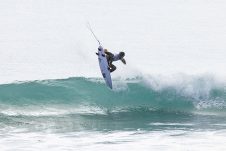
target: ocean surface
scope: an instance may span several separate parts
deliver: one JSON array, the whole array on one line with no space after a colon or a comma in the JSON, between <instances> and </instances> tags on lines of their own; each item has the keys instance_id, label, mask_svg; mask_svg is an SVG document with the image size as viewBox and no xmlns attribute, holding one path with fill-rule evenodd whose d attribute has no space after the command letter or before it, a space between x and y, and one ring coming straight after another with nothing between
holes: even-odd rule
<instances>
[{"instance_id":1,"label":"ocean surface","mask_svg":"<svg viewBox=\"0 0 226 151\"><path fill-rule=\"evenodd\" d=\"M86 0L0 0L0 151L38 151L42 150L61 151L159 151L226 151L226 145L226 44L226 2L221 0ZM127 65L115 61L117 70L111 74L113 81L113 91L106 87L101 74L96 53L98 44L86 26L88 21L104 48L114 53L124 51Z\"/></svg>"},{"instance_id":2,"label":"ocean surface","mask_svg":"<svg viewBox=\"0 0 226 151\"><path fill-rule=\"evenodd\" d=\"M153 87L147 83L153 82L159 83L151 77L147 78L138 77L134 79L118 80L114 80L114 90L108 89L102 79L92 78L77 77L75 78L20 82L0 85L0 130L1 134L0 145L1 149L6 150L39 150L43 149L58 150L119 150L123 149L128 150L170 150L174 149L179 150L198 150L202 149L211 150L225 150L226 120L226 91L223 86L217 85L213 79L200 77L190 81L185 85L170 85L159 87Z\"/></svg>"}]
</instances>

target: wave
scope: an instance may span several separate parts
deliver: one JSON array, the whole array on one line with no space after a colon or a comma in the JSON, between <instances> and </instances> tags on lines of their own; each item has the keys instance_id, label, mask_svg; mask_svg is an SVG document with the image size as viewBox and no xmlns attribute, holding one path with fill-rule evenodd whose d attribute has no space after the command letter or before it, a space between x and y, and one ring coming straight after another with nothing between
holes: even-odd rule
<instances>
[{"instance_id":1,"label":"wave","mask_svg":"<svg viewBox=\"0 0 226 151\"><path fill-rule=\"evenodd\" d=\"M113 79L114 86L113 90L108 89L102 79L98 78L91 78L77 77L65 79L45 80L37 81L17 82L9 84L4 84L0 85L0 106L2 114L15 115L45 115L86 113L101 114L124 112L151 112L155 111L170 112L184 112L182 113L208 112L217 113L226 112L226 93L224 84L217 82L210 76L196 77L174 78L175 80L169 78L159 77L147 77L138 77L130 79Z\"/></svg>"}]
</instances>

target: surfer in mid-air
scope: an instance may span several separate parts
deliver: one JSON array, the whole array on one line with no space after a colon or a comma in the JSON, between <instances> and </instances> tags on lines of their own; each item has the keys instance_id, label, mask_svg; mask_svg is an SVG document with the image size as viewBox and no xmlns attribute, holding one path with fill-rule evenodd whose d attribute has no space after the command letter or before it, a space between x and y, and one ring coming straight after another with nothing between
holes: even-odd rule
<instances>
[{"instance_id":1,"label":"surfer in mid-air","mask_svg":"<svg viewBox=\"0 0 226 151\"><path fill-rule=\"evenodd\" d=\"M111 63L114 61L116 61L121 60L125 65L126 63L126 62L124 58L125 54L124 52L120 52L117 54L113 54L106 49L104 49L104 53L105 52L108 63L110 70L109 68L110 72L112 72L116 70L116 66Z\"/></svg>"},{"instance_id":2,"label":"surfer in mid-air","mask_svg":"<svg viewBox=\"0 0 226 151\"><path fill-rule=\"evenodd\" d=\"M112 62L120 60L125 64L126 64L126 62L124 58L125 54L124 52L120 52L117 54L113 54L106 49L103 49L103 48L100 42L94 33L89 23L87 23L87 27L90 31L98 43L99 44L98 51L96 54L98 57L99 66L101 71L101 73L105 81L107 86L111 89L113 88L112 85L111 75L110 73L116 70L116 66L112 64Z\"/></svg>"}]
</instances>

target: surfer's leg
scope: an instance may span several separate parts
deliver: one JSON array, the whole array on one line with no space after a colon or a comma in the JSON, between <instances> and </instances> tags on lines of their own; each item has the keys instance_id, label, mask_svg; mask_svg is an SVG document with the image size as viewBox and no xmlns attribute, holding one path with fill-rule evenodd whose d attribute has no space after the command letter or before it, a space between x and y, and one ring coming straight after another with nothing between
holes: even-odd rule
<instances>
[{"instance_id":1,"label":"surfer's leg","mask_svg":"<svg viewBox=\"0 0 226 151\"><path fill-rule=\"evenodd\" d=\"M113 60L109 55L106 55L106 58L110 67L111 63L112 65Z\"/></svg>"},{"instance_id":2,"label":"surfer's leg","mask_svg":"<svg viewBox=\"0 0 226 151\"><path fill-rule=\"evenodd\" d=\"M109 61L110 59L108 55L106 55L106 58L109 63Z\"/></svg>"},{"instance_id":3,"label":"surfer's leg","mask_svg":"<svg viewBox=\"0 0 226 151\"><path fill-rule=\"evenodd\" d=\"M110 72L112 72L116 70L116 66L112 64L110 66Z\"/></svg>"}]
</instances>

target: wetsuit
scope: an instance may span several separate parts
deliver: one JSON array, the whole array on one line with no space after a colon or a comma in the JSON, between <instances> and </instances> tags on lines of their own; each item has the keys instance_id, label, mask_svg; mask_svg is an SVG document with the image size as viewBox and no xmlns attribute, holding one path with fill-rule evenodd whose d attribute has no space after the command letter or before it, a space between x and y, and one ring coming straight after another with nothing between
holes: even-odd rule
<instances>
[{"instance_id":1,"label":"wetsuit","mask_svg":"<svg viewBox=\"0 0 226 151\"><path fill-rule=\"evenodd\" d=\"M112 64L113 61L117 61L121 59L120 58L119 54L115 54L115 55L110 52L106 51L108 52L104 52L107 54L107 59L110 70L110 72L112 72L116 70L116 66Z\"/></svg>"}]
</instances>

